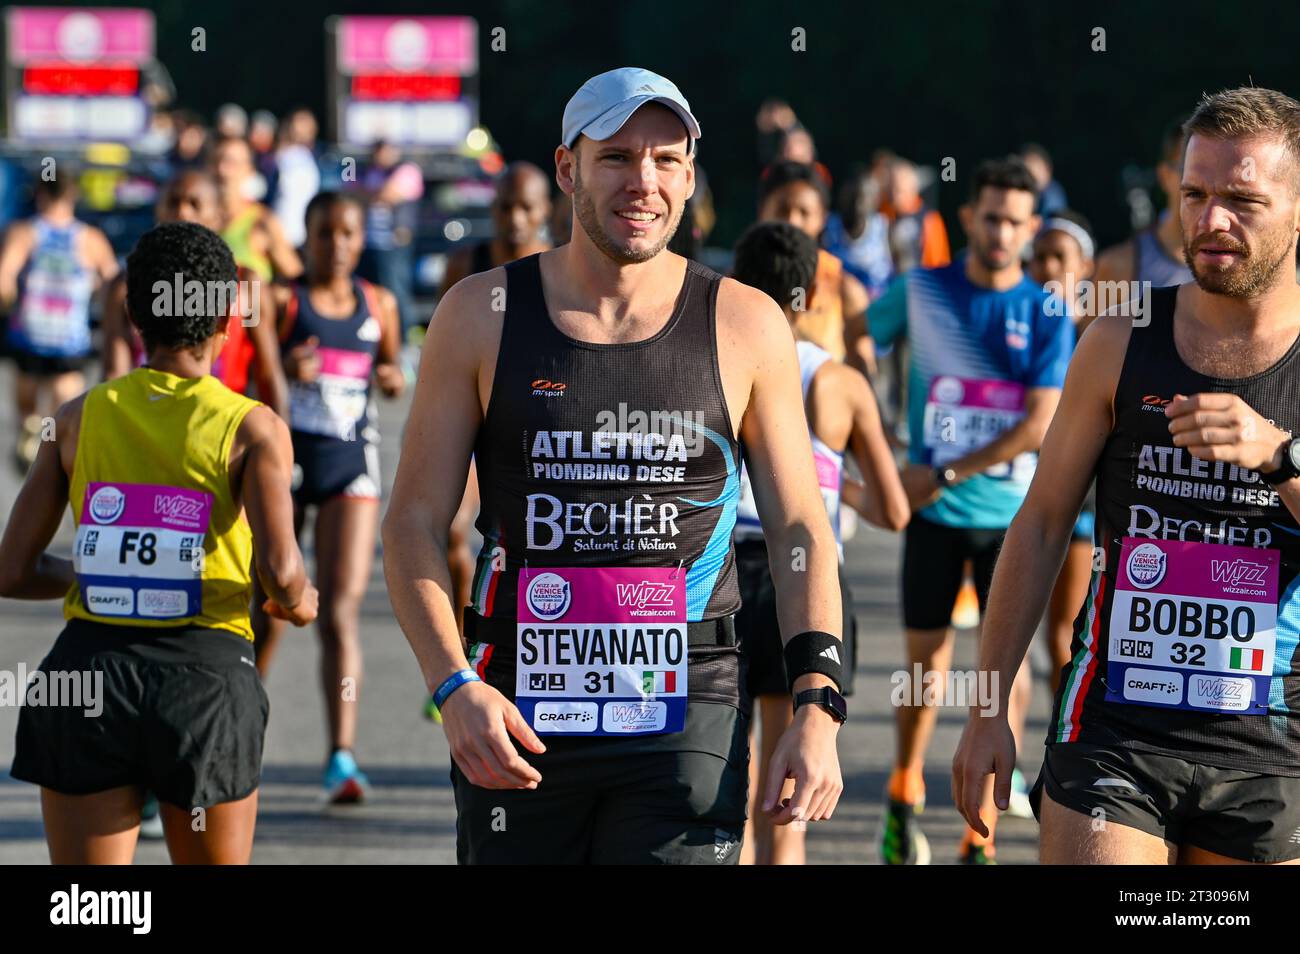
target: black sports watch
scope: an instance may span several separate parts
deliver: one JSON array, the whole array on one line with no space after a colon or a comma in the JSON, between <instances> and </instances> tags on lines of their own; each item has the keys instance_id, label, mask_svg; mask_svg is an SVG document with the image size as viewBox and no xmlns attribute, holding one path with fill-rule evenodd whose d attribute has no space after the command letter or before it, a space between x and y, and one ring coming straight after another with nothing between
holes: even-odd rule
<instances>
[{"instance_id":1,"label":"black sports watch","mask_svg":"<svg viewBox=\"0 0 1300 954\"><path fill-rule=\"evenodd\" d=\"M843 724L847 719L847 708L843 696L836 690L828 686L801 691L794 697L794 709L796 713L802 705L811 704L820 704L838 723Z\"/></svg>"},{"instance_id":2,"label":"black sports watch","mask_svg":"<svg viewBox=\"0 0 1300 954\"><path fill-rule=\"evenodd\" d=\"M1261 479L1266 483L1272 485L1279 485L1300 475L1300 438L1293 438L1284 446L1282 454L1282 462L1278 469L1270 473L1259 472Z\"/></svg>"},{"instance_id":3,"label":"black sports watch","mask_svg":"<svg viewBox=\"0 0 1300 954\"><path fill-rule=\"evenodd\" d=\"M933 471L935 482L939 487L944 488L953 486L956 481L957 475L955 469L948 467L935 467Z\"/></svg>"}]
</instances>

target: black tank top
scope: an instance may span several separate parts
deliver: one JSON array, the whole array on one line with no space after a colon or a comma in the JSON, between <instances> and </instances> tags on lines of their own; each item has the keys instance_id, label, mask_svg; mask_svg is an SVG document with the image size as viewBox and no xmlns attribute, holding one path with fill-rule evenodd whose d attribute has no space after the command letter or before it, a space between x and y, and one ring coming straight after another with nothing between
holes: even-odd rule
<instances>
[{"instance_id":1,"label":"black tank top","mask_svg":"<svg viewBox=\"0 0 1300 954\"><path fill-rule=\"evenodd\" d=\"M731 539L739 490L739 450L732 431L718 365L714 310L721 276L689 260L673 314L660 332L643 341L624 344L587 343L566 337L551 321L543 296L539 254L506 264L507 305L491 396L474 451L482 506L476 526L484 538L471 592L472 608L484 618L515 620L516 594L521 567L674 567L686 574L687 621L708 620L736 612L740 601Z\"/></svg>"},{"instance_id":2,"label":"black tank top","mask_svg":"<svg viewBox=\"0 0 1300 954\"><path fill-rule=\"evenodd\" d=\"M311 337L318 338L317 354L321 362L319 375L311 382L289 381L290 425L292 430L348 441L370 436L371 375L378 353L382 330L378 317L374 286L356 277L352 285L357 308L350 317L334 318L321 315L312 305L307 284L300 282L293 284L281 334L282 356Z\"/></svg>"},{"instance_id":3,"label":"black tank top","mask_svg":"<svg viewBox=\"0 0 1300 954\"><path fill-rule=\"evenodd\" d=\"M478 243L471 250L471 260L468 275L477 274L491 270L494 266L491 250L491 241Z\"/></svg>"},{"instance_id":4,"label":"black tank top","mask_svg":"<svg viewBox=\"0 0 1300 954\"><path fill-rule=\"evenodd\" d=\"M1088 597L1076 621L1070 661L1063 673L1047 742L1081 741L1173 755L1214 766L1300 777L1300 697L1295 660L1300 618L1300 527L1275 490L1255 473L1226 463L1199 460L1173 445L1164 408L1176 394L1232 393L1285 432L1300 431L1300 338L1272 368L1243 379L1214 379L1190 369L1178 355L1173 335L1177 287L1150 291L1150 326L1133 328L1114 398L1115 424L1096 467L1096 540L1099 548Z\"/></svg>"}]
</instances>

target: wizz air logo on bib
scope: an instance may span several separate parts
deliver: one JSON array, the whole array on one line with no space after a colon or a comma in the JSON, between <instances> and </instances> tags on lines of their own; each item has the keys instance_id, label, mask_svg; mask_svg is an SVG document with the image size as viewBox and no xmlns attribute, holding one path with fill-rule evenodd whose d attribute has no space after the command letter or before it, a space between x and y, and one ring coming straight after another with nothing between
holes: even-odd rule
<instances>
[{"instance_id":1,"label":"wizz air logo on bib","mask_svg":"<svg viewBox=\"0 0 1300 954\"><path fill-rule=\"evenodd\" d=\"M204 512L200 501L178 495L157 495L154 500L154 513L176 521L200 521Z\"/></svg>"},{"instance_id":2,"label":"wizz air logo on bib","mask_svg":"<svg viewBox=\"0 0 1300 954\"><path fill-rule=\"evenodd\" d=\"M1211 560L1211 576L1214 581L1233 585L1250 584L1262 586L1266 584L1266 566L1239 559L1229 560Z\"/></svg>"},{"instance_id":3,"label":"wizz air logo on bib","mask_svg":"<svg viewBox=\"0 0 1300 954\"><path fill-rule=\"evenodd\" d=\"M617 602L620 607L634 607L639 609L652 608L672 608L674 588L672 584L643 581L635 584L616 584Z\"/></svg>"},{"instance_id":4,"label":"wizz air logo on bib","mask_svg":"<svg viewBox=\"0 0 1300 954\"><path fill-rule=\"evenodd\" d=\"M1266 592L1268 583L1266 574L1269 567L1265 565L1238 558L1231 560L1211 560L1210 571L1212 581L1222 584L1223 592L1230 594L1260 594Z\"/></svg>"}]
</instances>

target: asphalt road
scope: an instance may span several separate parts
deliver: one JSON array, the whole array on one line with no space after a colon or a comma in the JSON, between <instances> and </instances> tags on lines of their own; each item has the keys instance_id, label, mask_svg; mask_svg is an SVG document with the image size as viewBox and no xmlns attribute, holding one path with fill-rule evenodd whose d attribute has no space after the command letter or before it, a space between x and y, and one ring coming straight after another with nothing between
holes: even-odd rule
<instances>
[{"instance_id":1,"label":"asphalt road","mask_svg":"<svg viewBox=\"0 0 1300 954\"><path fill-rule=\"evenodd\" d=\"M317 642L312 630L293 630L285 638L266 686L272 704L253 861L271 864L454 863L454 805L448 777L449 755L442 729L422 718L423 690L420 674L390 609L378 558L362 611L365 662L357 756L374 784L373 798L362 807L324 808L318 798L326 749L323 703L317 677ZM846 790L833 820L808 827L808 855L811 863L876 863L883 793L893 754L894 712L890 703L891 675L902 667L902 637L897 598L900 538L862 528L845 548L861 636L856 695L850 701L851 719L838 739ZM37 788L8 777L18 709L0 705L0 863L46 862ZM965 709L942 709L927 765L928 806L921 820L937 863L954 863L963 826L950 798L950 760L965 718ZM0 600L0 670L35 669L62 626L58 604ZM1003 816L997 833L1000 863L1034 863L1038 828L1033 821ZM1039 767L1049 699L1041 671L1036 680L1022 768L1031 782ZM14 427L12 407L0 400L0 519L7 520L20 483L8 455ZM381 409L383 472L387 483L395 471L399 435L408 408L403 400ZM974 668L975 637L959 632L954 667ZM140 842L136 863L167 863L167 853L160 842ZM0 395L12 394L12 372L7 364L0 368ZM71 539L69 517L54 547L67 553Z\"/></svg>"}]
</instances>

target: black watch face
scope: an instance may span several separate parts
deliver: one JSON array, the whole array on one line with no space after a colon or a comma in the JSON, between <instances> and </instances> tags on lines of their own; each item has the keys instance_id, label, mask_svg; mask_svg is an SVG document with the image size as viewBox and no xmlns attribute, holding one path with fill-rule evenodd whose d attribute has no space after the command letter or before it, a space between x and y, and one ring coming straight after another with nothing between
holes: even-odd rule
<instances>
[{"instance_id":1,"label":"black watch face","mask_svg":"<svg viewBox=\"0 0 1300 954\"><path fill-rule=\"evenodd\" d=\"M847 715L847 708L843 696L832 687L821 687L816 689L803 690L796 698L796 708L803 705L810 704L822 705L840 722L846 721Z\"/></svg>"},{"instance_id":2,"label":"black watch face","mask_svg":"<svg viewBox=\"0 0 1300 954\"><path fill-rule=\"evenodd\" d=\"M845 721L847 717L847 710L846 703L842 695L834 689L826 687L826 702L828 706L837 719L841 722Z\"/></svg>"}]
</instances>

